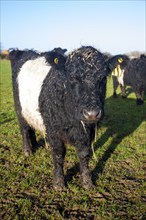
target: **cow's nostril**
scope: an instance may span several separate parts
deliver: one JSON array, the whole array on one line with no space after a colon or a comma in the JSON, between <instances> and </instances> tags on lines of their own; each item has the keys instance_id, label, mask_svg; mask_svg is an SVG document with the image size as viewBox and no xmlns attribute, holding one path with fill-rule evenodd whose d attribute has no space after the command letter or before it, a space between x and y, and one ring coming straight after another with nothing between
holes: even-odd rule
<instances>
[{"instance_id":1,"label":"cow's nostril","mask_svg":"<svg viewBox=\"0 0 146 220\"><path fill-rule=\"evenodd\" d=\"M93 110L89 110L83 109L83 114L86 120L91 121L96 121L100 119L101 115L101 110L99 109Z\"/></svg>"}]
</instances>

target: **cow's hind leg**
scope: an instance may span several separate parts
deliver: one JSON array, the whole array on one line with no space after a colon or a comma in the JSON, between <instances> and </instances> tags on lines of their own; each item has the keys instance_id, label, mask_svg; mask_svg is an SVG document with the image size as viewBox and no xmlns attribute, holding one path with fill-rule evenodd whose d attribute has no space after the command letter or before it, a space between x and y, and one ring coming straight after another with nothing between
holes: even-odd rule
<instances>
[{"instance_id":1,"label":"cow's hind leg","mask_svg":"<svg viewBox=\"0 0 146 220\"><path fill-rule=\"evenodd\" d=\"M124 86L120 84L120 88L122 93L122 98L126 98L126 90L125 86Z\"/></svg>"},{"instance_id":2,"label":"cow's hind leg","mask_svg":"<svg viewBox=\"0 0 146 220\"><path fill-rule=\"evenodd\" d=\"M23 149L26 156L28 156L32 153L33 149L33 148L37 143L35 133L35 131L31 128L22 115L22 108L19 99L19 95L18 86L16 82L17 81L15 77L17 76L15 74L13 77L13 85L15 106L16 111L20 127L20 129L22 137L23 145Z\"/></svg>"},{"instance_id":3,"label":"cow's hind leg","mask_svg":"<svg viewBox=\"0 0 146 220\"><path fill-rule=\"evenodd\" d=\"M113 82L113 97L117 97L117 93L116 92L119 84L117 78L118 77L112 76Z\"/></svg>"},{"instance_id":4,"label":"cow's hind leg","mask_svg":"<svg viewBox=\"0 0 146 220\"><path fill-rule=\"evenodd\" d=\"M65 155L66 153L66 149L63 142L58 139L56 139L52 145L52 152L54 164L54 189L59 191L64 190L65 186L64 177L64 173L63 168Z\"/></svg>"},{"instance_id":5,"label":"cow's hind leg","mask_svg":"<svg viewBox=\"0 0 146 220\"><path fill-rule=\"evenodd\" d=\"M24 154L27 156L29 156L33 151L37 143L36 139L35 132L23 119L18 120L20 121L20 128L22 137L23 145Z\"/></svg>"}]
</instances>

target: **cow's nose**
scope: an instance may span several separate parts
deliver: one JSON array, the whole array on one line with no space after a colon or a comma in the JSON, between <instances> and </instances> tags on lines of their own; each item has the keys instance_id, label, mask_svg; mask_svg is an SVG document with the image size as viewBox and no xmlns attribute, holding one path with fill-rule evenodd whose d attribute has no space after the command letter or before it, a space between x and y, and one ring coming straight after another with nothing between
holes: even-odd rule
<instances>
[{"instance_id":1,"label":"cow's nose","mask_svg":"<svg viewBox=\"0 0 146 220\"><path fill-rule=\"evenodd\" d=\"M89 110L83 109L83 115L87 121L96 121L100 119L101 115L101 109L91 110Z\"/></svg>"}]
</instances>

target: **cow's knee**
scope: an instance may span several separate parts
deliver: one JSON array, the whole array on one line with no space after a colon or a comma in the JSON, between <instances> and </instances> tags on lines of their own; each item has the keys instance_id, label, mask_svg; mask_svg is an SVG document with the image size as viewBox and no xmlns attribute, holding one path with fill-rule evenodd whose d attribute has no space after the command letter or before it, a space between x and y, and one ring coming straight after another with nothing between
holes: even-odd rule
<instances>
[{"instance_id":1,"label":"cow's knee","mask_svg":"<svg viewBox=\"0 0 146 220\"><path fill-rule=\"evenodd\" d=\"M88 148L78 148L77 151L80 162L80 171L82 180L82 184L85 189L89 189L93 187L93 184L91 178L91 173L90 173L88 165L90 157L91 157L92 153L90 147L86 147Z\"/></svg>"}]
</instances>

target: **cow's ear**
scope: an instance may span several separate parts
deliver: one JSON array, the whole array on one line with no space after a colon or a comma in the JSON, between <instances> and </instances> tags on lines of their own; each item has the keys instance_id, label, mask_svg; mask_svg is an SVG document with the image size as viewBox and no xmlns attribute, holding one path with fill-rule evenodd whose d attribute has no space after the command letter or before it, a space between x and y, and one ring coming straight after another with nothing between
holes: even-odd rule
<instances>
[{"instance_id":1,"label":"cow's ear","mask_svg":"<svg viewBox=\"0 0 146 220\"><path fill-rule=\"evenodd\" d=\"M65 67L66 57L63 55L59 53L55 53L55 56L53 58L54 65L52 66L55 67L57 69L64 69Z\"/></svg>"},{"instance_id":2,"label":"cow's ear","mask_svg":"<svg viewBox=\"0 0 146 220\"><path fill-rule=\"evenodd\" d=\"M9 55L10 61L12 59L19 58L23 53L24 52L17 49L12 49L14 50L9 50Z\"/></svg>"},{"instance_id":3,"label":"cow's ear","mask_svg":"<svg viewBox=\"0 0 146 220\"><path fill-rule=\"evenodd\" d=\"M42 54L45 56L45 57L47 61L53 68L57 69L61 69L65 68L66 57L63 55L62 55L59 53L51 51L52 52L47 52Z\"/></svg>"}]
</instances>

